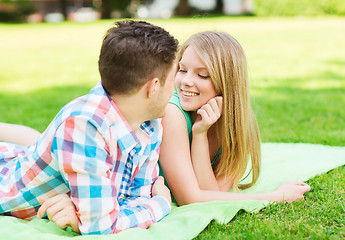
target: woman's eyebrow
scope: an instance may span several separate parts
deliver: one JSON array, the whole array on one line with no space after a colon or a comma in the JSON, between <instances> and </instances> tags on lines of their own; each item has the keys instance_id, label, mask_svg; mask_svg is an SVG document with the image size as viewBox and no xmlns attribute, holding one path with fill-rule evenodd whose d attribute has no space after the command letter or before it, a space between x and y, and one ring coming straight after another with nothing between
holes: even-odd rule
<instances>
[{"instance_id":1,"label":"woman's eyebrow","mask_svg":"<svg viewBox=\"0 0 345 240\"><path fill-rule=\"evenodd\" d=\"M196 68L196 70L206 70L207 72L207 68L205 67L198 67L200 68ZM185 63L184 65L182 61L180 61L179 64L180 65L184 67L185 67Z\"/></svg>"},{"instance_id":2,"label":"woman's eyebrow","mask_svg":"<svg viewBox=\"0 0 345 240\"><path fill-rule=\"evenodd\" d=\"M205 67L199 67L201 68L196 68L196 70L206 70L207 72L207 68Z\"/></svg>"}]
</instances>

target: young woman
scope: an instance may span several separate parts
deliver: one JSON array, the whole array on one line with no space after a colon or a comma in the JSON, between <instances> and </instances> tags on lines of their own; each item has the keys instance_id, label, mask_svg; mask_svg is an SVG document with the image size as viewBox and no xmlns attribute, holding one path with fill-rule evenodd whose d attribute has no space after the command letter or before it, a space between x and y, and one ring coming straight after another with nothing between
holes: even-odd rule
<instances>
[{"instance_id":1,"label":"young woman","mask_svg":"<svg viewBox=\"0 0 345 240\"><path fill-rule=\"evenodd\" d=\"M248 90L247 67L244 51L238 42L227 33L219 32L202 32L192 36L181 47L178 58L178 66L175 80L176 90L168 105L163 119L164 131L160 154L160 164L170 188L179 205L216 200L238 200L253 199L277 202L285 201L290 202L301 199L304 193L311 189L307 184L295 181L283 184L275 192L259 194L242 194L235 190L239 188L247 188L255 184L259 176L260 170L260 141L258 125L254 114L251 108ZM251 171L251 182L244 184L240 182L246 177L245 173L248 165ZM234 192L228 191L235 188Z\"/></svg>"},{"instance_id":2,"label":"young woman","mask_svg":"<svg viewBox=\"0 0 345 240\"><path fill-rule=\"evenodd\" d=\"M285 201L290 202L302 199L304 193L310 190L310 186L304 183L295 181L283 184L273 192L258 194L243 194L236 190L250 187L257 181L260 171L260 142L259 131L255 116L251 108L248 87L246 58L242 48L238 42L227 33L219 32L202 32L194 35L183 44L179 52L177 72L175 80L176 90L168 105L163 119L164 129L163 139L160 152L160 165L169 186L179 205L218 200L224 200L228 201L254 199L275 202ZM40 218L46 211L50 219L62 227L69 225L77 230L77 218L68 197L59 195L44 201L38 213ZM23 126L13 125L6 125L7 131L12 132L12 142L18 143L17 139L24 139L19 135ZM38 136L34 130L31 134L24 135L30 142ZM240 182L247 177L247 167L250 171L251 181L244 183ZM9 142L9 137L5 138L0 136L0 140ZM229 193L230 188L235 191ZM0 134L2 125L0 123Z\"/></svg>"}]
</instances>

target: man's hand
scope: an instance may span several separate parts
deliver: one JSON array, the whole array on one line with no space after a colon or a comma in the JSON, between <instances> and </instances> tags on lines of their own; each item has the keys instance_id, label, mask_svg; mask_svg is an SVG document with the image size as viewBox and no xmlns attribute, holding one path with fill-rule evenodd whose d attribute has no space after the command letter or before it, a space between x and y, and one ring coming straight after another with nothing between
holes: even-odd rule
<instances>
[{"instance_id":1,"label":"man's hand","mask_svg":"<svg viewBox=\"0 0 345 240\"><path fill-rule=\"evenodd\" d=\"M75 232L80 233L78 225L79 220L77 216L75 207L70 197L66 194L60 194L51 198L45 199L47 198L39 198L39 202L41 203L41 207L39 209L37 213L37 218L42 218L46 212L50 221L55 222L57 226L61 228L65 228L70 225Z\"/></svg>"},{"instance_id":2,"label":"man's hand","mask_svg":"<svg viewBox=\"0 0 345 240\"><path fill-rule=\"evenodd\" d=\"M165 186L164 182L164 178L161 176L159 176L157 180L154 183L152 189L152 196L162 196L166 198L171 205L171 199L170 190Z\"/></svg>"}]
</instances>

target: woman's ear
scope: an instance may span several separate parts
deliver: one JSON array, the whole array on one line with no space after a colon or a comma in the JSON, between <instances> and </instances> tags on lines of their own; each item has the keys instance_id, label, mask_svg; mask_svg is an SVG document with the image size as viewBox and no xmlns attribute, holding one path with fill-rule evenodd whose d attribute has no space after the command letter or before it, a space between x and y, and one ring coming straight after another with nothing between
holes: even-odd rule
<instances>
[{"instance_id":1,"label":"woman's ear","mask_svg":"<svg viewBox=\"0 0 345 240\"><path fill-rule=\"evenodd\" d=\"M150 98L155 95L158 89L159 81L159 79L157 78L153 78L147 82L147 96Z\"/></svg>"}]
</instances>

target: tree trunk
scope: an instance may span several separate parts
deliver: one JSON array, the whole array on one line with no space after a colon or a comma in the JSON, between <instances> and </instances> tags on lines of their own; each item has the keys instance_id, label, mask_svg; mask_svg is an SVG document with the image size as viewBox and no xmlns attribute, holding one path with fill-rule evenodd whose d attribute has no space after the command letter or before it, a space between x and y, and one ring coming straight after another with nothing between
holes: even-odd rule
<instances>
[{"instance_id":1,"label":"tree trunk","mask_svg":"<svg viewBox=\"0 0 345 240\"><path fill-rule=\"evenodd\" d=\"M64 18L67 19L67 0L59 0L60 9L62 14L63 14Z\"/></svg>"},{"instance_id":2,"label":"tree trunk","mask_svg":"<svg viewBox=\"0 0 345 240\"><path fill-rule=\"evenodd\" d=\"M175 10L175 14L178 16L187 16L189 15L191 10L189 4L188 5L188 0L179 0L179 3L176 9Z\"/></svg>"},{"instance_id":3,"label":"tree trunk","mask_svg":"<svg viewBox=\"0 0 345 240\"><path fill-rule=\"evenodd\" d=\"M110 1L112 0L102 0L101 11L101 18L104 19L110 19L111 17L111 5Z\"/></svg>"},{"instance_id":4,"label":"tree trunk","mask_svg":"<svg viewBox=\"0 0 345 240\"><path fill-rule=\"evenodd\" d=\"M223 13L223 9L224 5L223 0L217 0L216 2L216 6L214 10L216 13Z\"/></svg>"}]
</instances>

